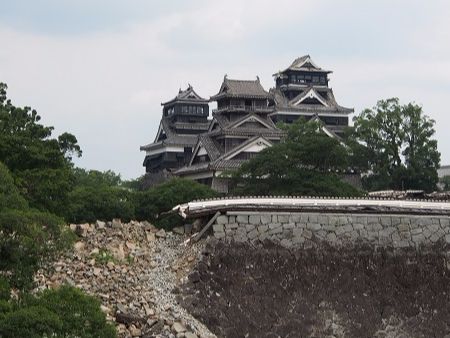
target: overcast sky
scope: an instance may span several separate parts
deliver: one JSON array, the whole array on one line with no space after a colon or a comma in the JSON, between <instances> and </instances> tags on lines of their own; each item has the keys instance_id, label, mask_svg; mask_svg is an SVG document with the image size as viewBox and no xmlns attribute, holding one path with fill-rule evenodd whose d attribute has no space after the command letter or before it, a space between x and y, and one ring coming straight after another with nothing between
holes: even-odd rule
<instances>
[{"instance_id":1,"label":"overcast sky","mask_svg":"<svg viewBox=\"0 0 450 338\"><path fill-rule=\"evenodd\" d=\"M0 81L9 84L8 95L16 105L33 107L41 114L44 124L56 126L55 135L67 131L76 135L83 151L83 157L75 162L81 167L102 170L112 169L128 179L144 174L143 155L138 146L153 142L161 115L161 103L174 97L180 87L185 88L189 82L200 95L207 98L218 91L224 74L236 79L254 79L258 74L267 91L274 84L271 74L288 66L296 57L309 53L318 66L333 70L330 83L339 104L355 108L356 113L375 104L377 100L395 96L405 103L411 101L421 104L427 114L436 121L436 136L442 156L442 164L450 164L450 111L448 103L450 92L450 1L417 1L299 0L295 1L235 0L218 1L86 0L0 0Z\"/></svg>"}]
</instances>

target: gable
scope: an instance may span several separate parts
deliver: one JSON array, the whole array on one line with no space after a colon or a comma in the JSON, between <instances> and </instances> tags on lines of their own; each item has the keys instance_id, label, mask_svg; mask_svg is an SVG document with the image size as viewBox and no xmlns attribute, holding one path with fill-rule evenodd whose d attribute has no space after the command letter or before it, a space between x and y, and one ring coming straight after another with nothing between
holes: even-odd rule
<instances>
[{"instance_id":1,"label":"gable","mask_svg":"<svg viewBox=\"0 0 450 338\"><path fill-rule=\"evenodd\" d=\"M163 140L167 139L167 136L162 125L162 123L160 123L157 134L155 138L155 143Z\"/></svg>"},{"instance_id":2,"label":"gable","mask_svg":"<svg viewBox=\"0 0 450 338\"><path fill-rule=\"evenodd\" d=\"M255 115L251 115L239 121L231 126L232 129L237 128L258 128L273 129L271 125L267 122Z\"/></svg>"},{"instance_id":3,"label":"gable","mask_svg":"<svg viewBox=\"0 0 450 338\"><path fill-rule=\"evenodd\" d=\"M294 99L293 105L306 104L315 104L322 105L326 107L328 107L328 106L327 102L315 91L316 90L310 89L307 93L303 95L297 100Z\"/></svg>"},{"instance_id":4,"label":"gable","mask_svg":"<svg viewBox=\"0 0 450 338\"><path fill-rule=\"evenodd\" d=\"M192 158L190 165L200 163L210 162L210 158L206 150L203 146L200 146Z\"/></svg>"},{"instance_id":5,"label":"gable","mask_svg":"<svg viewBox=\"0 0 450 338\"><path fill-rule=\"evenodd\" d=\"M214 118L210 124L208 131L209 132L219 129L219 125L217 121Z\"/></svg>"},{"instance_id":6,"label":"gable","mask_svg":"<svg viewBox=\"0 0 450 338\"><path fill-rule=\"evenodd\" d=\"M205 148L203 147L199 147L199 148L196 155L197 156L207 155L207 152Z\"/></svg>"},{"instance_id":7,"label":"gable","mask_svg":"<svg viewBox=\"0 0 450 338\"><path fill-rule=\"evenodd\" d=\"M272 143L262 137L260 137L256 139L241 147L236 151L232 151L231 153L224 157L225 160L236 159L240 159L244 156L241 156L247 153L248 154L254 154L258 153L264 149L268 147L272 146Z\"/></svg>"}]
</instances>

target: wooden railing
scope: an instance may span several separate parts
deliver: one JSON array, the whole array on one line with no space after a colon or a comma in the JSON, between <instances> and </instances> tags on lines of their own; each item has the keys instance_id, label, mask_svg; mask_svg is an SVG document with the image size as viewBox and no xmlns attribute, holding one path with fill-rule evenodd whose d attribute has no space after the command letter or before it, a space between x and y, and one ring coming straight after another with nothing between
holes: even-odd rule
<instances>
[{"instance_id":1,"label":"wooden railing","mask_svg":"<svg viewBox=\"0 0 450 338\"><path fill-rule=\"evenodd\" d=\"M273 111L273 107L259 106L255 106L237 105L230 105L216 109L213 109L213 112L232 111L258 111L269 112Z\"/></svg>"}]
</instances>

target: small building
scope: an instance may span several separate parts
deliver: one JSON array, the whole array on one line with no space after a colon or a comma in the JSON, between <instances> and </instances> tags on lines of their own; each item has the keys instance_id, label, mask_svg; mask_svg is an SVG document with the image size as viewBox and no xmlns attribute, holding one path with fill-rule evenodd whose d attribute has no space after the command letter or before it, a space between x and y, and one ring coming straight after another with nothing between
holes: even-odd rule
<instances>
[{"instance_id":1,"label":"small building","mask_svg":"<svg viewBox=\"0 0 450 338\"><path fill-rule=\"evenodd\" d=\"M274 108L269 106L270 95L262 86L258 77L254 80L238 80L228 79L226 75L218 93L210 98L217 103L217 109L213 110L213 117L208 132L200 136L188 165L176 171L177 175L192 179L208 185L220 192L228 192L228 180L220 176L224 172L239 168L243 163L254 156L260 151L276 142L279 142L284 133L275 126L269 115L274 112Z\"/></svg>"},{"instance_id":2,"label":"small building","mask_svg":"<svg viewBox=\"0 0 450 338\"><path fill-rule=\"evenodd\" d=\"M287 123L291 123L299 117L302 117L308 120L317 115L328 129L341 136L345 127L349 125L349 115L355 111L353 109L340 106L336 101L332 89L328 86L329 80L328 75L333 72L321 68L314 63L308 54L297 59L287 68L274 74L275 86L271 91L274 99L275 112L271 116L275 123L281 121Z\"/></svg>"},{"instance_id":3,"label":"small building","mask_svg":"<svg viewBox=\"0 0 450 338\"><path fill-rule=\"evenodd\" d=\"M163 108L162 116L157 134L153 143L140 147L140 151L145 151L145 158L143 164L146 169L147 177L157 183L173 173L173 171L187 164L191 157L193 149L197 143L199 134L207 132L209 127L210 121L208 120L209 112L208 100L201 97L196 93L190 84L186 90L180 90L177 96L171 100L161 104Z\"/></svg>"},{"instance_id":4,"label":"small building","mask_svg":"<svg viewBox=\"0 0 450 338\"><path fill-rule=\"evenodd\" d=\"M446 165L442 166L437 170L439 179L440 178L442 178L446 176L450 176L450 165Z\"/></svg>"}]
</instances>

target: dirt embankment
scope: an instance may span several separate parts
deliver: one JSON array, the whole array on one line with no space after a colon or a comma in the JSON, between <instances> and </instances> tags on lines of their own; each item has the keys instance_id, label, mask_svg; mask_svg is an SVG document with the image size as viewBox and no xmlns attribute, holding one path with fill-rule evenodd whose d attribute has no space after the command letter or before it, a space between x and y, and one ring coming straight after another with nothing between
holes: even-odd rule
<instances>
[{"instance_id":1,"label":"dirt embankment","mask_svg":"<svg viewBox=\"0 0 450 338\"><path fill-rule=\"evenodd\" d=\"M219 243L208 247L202 260L191 274L188 283L183 286L181 301L185 308L219 337L446 337L450 332L450 271L442 248L420 253L411 250L395 255L386 250L375 252L370 248L361 247L357 250L324 248L306 251L291 251L272 244L267 244L257 249L244 244L225 244Z\"/></svg>"}]
</instances>

